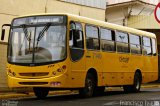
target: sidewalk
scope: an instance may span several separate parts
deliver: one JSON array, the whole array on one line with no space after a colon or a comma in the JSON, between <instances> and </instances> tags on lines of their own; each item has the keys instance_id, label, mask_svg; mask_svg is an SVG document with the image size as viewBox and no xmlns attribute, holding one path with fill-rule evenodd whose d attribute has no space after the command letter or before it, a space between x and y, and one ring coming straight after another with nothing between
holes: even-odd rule
<instances>
[{"instance_id":1,"label":"sidewalk","mask_svg":"<svg viewBox=\"0 0 160 106\"><path fill-rule=\"evenodd\" d=\"M13 98L29 97L35 97L33 92L26 93L22 93L10 92L2 92L4 93L0 92L0 100L4 99ZM79 93L76 91L72 91L66 90L68 91L53 91L49 92L49 95L59 95L72 94ZM148 84L144 84L140 87L143 88L160 88L160 83L150 83ZM122 90L122 88L118 87L113 88L115 87L109 87L105 90L109 91L120 90Z\"/></svg>"}]
</instances>

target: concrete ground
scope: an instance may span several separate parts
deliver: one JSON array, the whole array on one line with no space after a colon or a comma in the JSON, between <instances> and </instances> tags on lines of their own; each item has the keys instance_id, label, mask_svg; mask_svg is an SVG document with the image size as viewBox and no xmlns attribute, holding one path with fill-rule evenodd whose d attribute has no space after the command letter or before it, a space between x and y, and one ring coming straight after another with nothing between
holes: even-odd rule
<instances>
[{"instance_id":1,"label":"concrete ground","mask_svg":"<svg viewBox=\"0 0 160 106\"><path fill-rule=\"evenodd\" d=\"M33 92L25 93L10 92L0 92L0 99L16 98L25 97L33 97L34 95L34 93ZM53 91L49 92L49 95L63 95L67 94L78 93L78 91L70 91L66 90L68 91ZM160 83L150 83L148 84L144 84L140 87L143 88L160 88ZM107 87L106 90L109 91L120 90L124 90L120 87Z\"/></svg>"}]
</instances>

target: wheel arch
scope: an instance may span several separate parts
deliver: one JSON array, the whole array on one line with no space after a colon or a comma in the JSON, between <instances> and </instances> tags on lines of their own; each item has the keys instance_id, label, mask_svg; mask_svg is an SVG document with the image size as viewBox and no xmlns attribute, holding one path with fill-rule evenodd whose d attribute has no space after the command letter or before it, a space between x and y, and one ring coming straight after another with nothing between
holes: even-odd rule
<instances>
[{"instance_id":1,"label":"wheel arch","mask_svg":"<svg viewBox=\"0 0 160 106\"><path fill-rule=\"evenodd\" d=\"M96 83L96 87L98 84L98 74L96 70L97 69L91 68L87 71L86 77L88 73L89 74L92 74L94 76Z\"/></svg>"},{"instance_id":2,"label":"wheel arch","mask_svg":"<svg viewBox=\"0 0 160 106\"><path fill-rule=\"evenodd\" d=\"M134 75L137 73L140 75L141 83L143 79L142 77L142 73L140 69L138 69L136 70Z\"/></svg>"}]
</instances>

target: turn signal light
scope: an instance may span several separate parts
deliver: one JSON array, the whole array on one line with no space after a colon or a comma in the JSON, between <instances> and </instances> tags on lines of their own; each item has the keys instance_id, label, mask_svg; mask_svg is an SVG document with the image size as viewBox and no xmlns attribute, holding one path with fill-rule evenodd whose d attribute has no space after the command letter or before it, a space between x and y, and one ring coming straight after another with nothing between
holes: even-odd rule
<instances>
[{"instance_id":1,"label":"turn signal light","mask_svg":"<svg viewBox=\"0 0 160 106\"><path fill-rule=\"evenodd\" d=\"M62 72L63 70L59 68L58 70L57 68L57 72Z\"/></svg>"},{"instance_id":2,"label":"turn signal light","mask_svg":"<svg viewBox=\"0 0 160 106\"><path fill-rule=\"evenodd\" d=\"M62 68L64 70L67 68L66 65L63 65Z\"/></svg>"}]
</instances>

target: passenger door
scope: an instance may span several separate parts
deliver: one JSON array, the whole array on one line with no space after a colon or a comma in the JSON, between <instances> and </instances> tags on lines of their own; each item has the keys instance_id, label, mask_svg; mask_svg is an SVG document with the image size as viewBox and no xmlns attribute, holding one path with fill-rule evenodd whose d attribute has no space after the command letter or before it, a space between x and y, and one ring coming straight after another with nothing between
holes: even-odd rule
<instances>
[{"instance_id":1,"label":"passenger door","mask_svg":"<svg viewBox=\"0 0 160 106\"><path fill-rule=\"evenodd\" d=\"M81 24L77 22L71 22L70 25L70 35L69 44L70 50L71 66L71 80L73 87L80 87L84 86L85 78L85 61L86 63L84 55L85 52L84 49L84 42L83 29Z\"/></svg>"}]
</instances>

